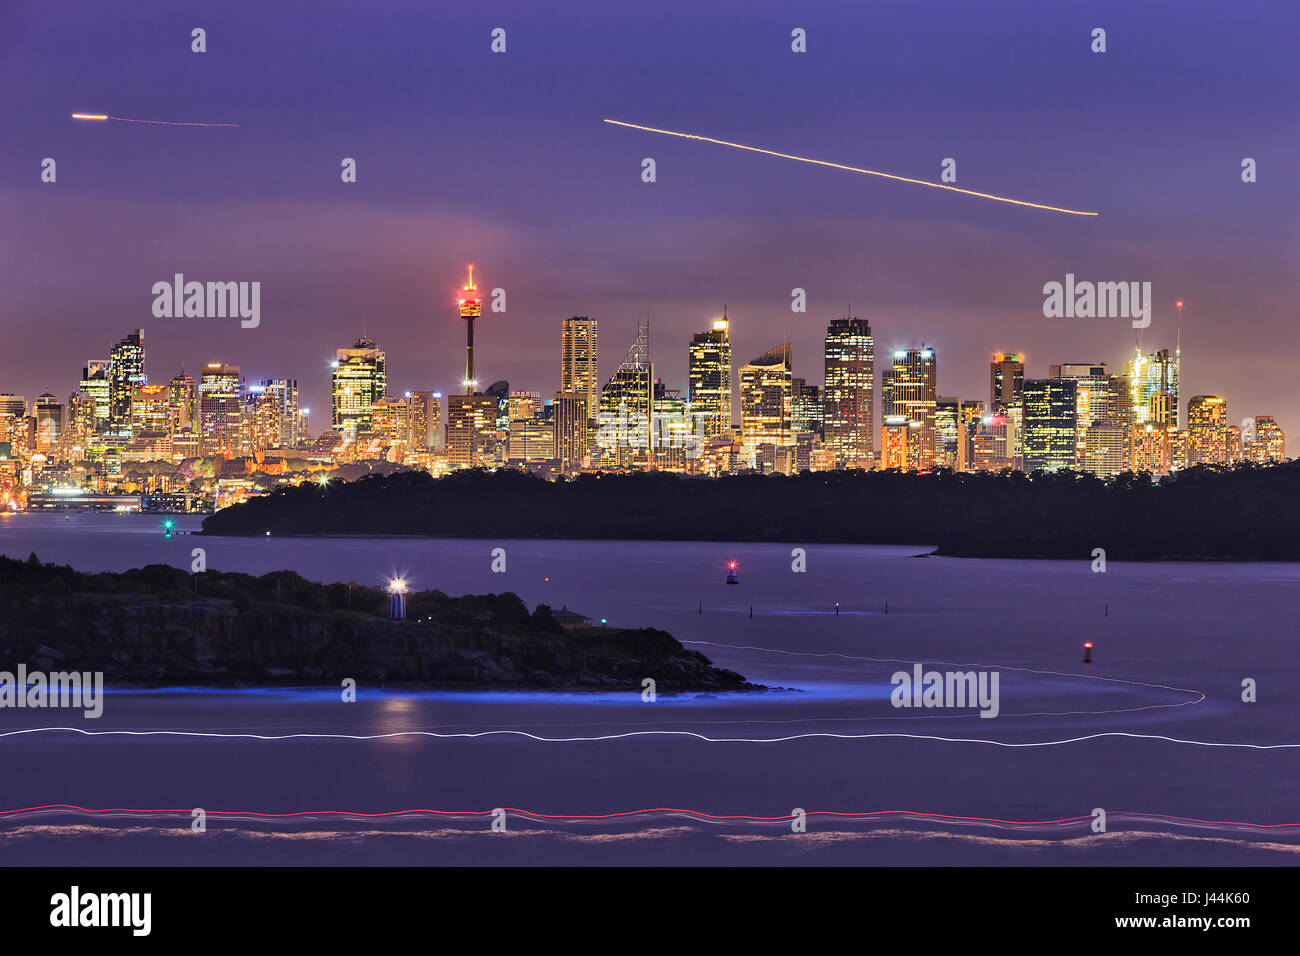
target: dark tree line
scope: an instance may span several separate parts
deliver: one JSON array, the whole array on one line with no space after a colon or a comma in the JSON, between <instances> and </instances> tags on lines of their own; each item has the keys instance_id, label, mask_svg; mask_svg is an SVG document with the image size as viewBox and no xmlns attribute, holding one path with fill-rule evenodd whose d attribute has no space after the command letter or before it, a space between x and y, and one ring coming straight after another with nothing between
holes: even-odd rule
<instances>
[{"instance_id":1,"label":"dark tree line","mask_svg":"<svg viewBox=\"0 0 1300 956\"><path fill-rule=\"evenodd\" d=\"M347 535L408 535L477 538L720 540L935 545L940 553L959 556L1081 558L1099 546L1115 559L1204 558L1282 560L1300 559L1300 462L1273 465L1199 466L1156 481L1146 474L1127 474L1108 480L1076 472L960 474L945 470L919 475L885 471L851 471L696 478L657 472L582 476L572 481L549 482L519 471L459 471L438 480L420 471L284 489L216 513L203 522L206 534Z\"/></svg>"}]
</instances>

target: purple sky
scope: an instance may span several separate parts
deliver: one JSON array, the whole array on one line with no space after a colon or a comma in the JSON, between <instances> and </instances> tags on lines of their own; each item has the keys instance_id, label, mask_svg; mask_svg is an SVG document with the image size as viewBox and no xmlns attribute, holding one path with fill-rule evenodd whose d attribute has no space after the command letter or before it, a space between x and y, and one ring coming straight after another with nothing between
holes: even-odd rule
<instances>
[{"instance_id":1,"label":"purple sky","mask_svg":"<svg viewBox=\"0 0 1300 956\"><path fill-rule=\"evenodd\" d=\"M1268 413L1300 433L1297 248L1300 237L1296 51L1300 9L1292 0L1244 2L978 3L938 0L805 4L687 2L445 5L420 2L132 2L130 11L94 0L54 4L19 1L0 10L0 319L10 347L0 351L0 391L68 395L86 358L100 358L129 328L145 327L151 380L213 360L240 364L249 378L297 377L316 429L327 424L328 359L366 328L388 353L392 388L454 389L463 368L463 330L453 300L469 260L484 289L507 288L508 313L486 315L476 330L478 378L550 394L559 384L559 320L575 312L599 319L602 377L612 373L648 309L658 370L670 387L684 387L688 337L729 305L737 365L789 337L797 374L819 383L825 324L848 309L871 322L879 352L924 342L938 350L940 393L986 400L990 352L1025 351L1029 376L1046 376L1048 363L1107 361L1118 371L1137 335L1125 319L1044 319L1041 286L1072 272L1082 279L1152 281L1156 305L1145 348L1174 347L1173 300L1185 299L1183 400L1200 392L1226 396L1231 420ZM1102 213L1096 219L1055 214L604 125L607 116L937 181L942 158L957 158L958 186ZM179 271L191 279L261 281L262 325L247 331L230 319L153 319L151 285ZM162 120L240 123L238 130L73 121L74 110ZM340 183L342 157L357 158L359 183ZM808 313L790 313L790 289L808 289ZM206 28L208 53L190 53L190 29ZM507 53L489 52L491 28L507 29ZM1089 52L1092 28L1107 29L1108 53ZM808 53L790 52L791 28L807 29ZM56 158L58 183L40 183L40 161ZM658 161L658 183L639 181L644 156ZM1243 185L1239 164L1255 157L1260 181Z\"/></svg>"}]
</instances>

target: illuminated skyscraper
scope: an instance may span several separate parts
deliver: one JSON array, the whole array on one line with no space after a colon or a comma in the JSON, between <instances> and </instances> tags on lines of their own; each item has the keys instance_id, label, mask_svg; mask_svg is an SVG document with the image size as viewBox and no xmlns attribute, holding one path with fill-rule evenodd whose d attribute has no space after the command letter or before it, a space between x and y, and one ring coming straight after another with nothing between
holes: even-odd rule
<instances>
[{"instance_id":1,"label":"illuminated skyscraper","mask_svg":"<svg viewBox=\"0 0 1300 956\"><path fill-rule=\"evenodd\" d=\"M1110 422L1114 420L1115 403L1112 393L1112 379L1106 364L1075 363L1071 364L1049 365L1049 379L1069 379L1076 382L1076 468L1084 467L1086 437L1088 428L1095 423Z\"/></svg>"},{"instance_id":2,"label":"illuminated skyscraper","mask_svg":"<svg viewBox=\"0 0 1300 956\"><path fill-rule=\"evenodd\" d=\"M118 434L129 434L131 417L130 406L133 387L147 383L144 370L145 356L142 330L137 329L111 348L108 371L109 383L109 430Z\"/></svg>"},{"instance_id":3,"label":"illuminated skyscraper","mask_svg":"<svg viewBox=\"0 0 1300 956\"><path fill-rule=\"evenodd\" d=\"M1024 384L1024 357L1022 353L995 353L990 368L990 400L989 413L993 415L1004 414L1009 406L1019 404Z\"/></svg>"},{"instance_id":4,"label":"illuminated skyscraper","mask_svg":"<svg viewBox=\"0 0 1300 956\"><path fill-rule=\"evenodd\" d=\"M481 316L481 299L473 278L473 267L471 264L468 268L468 281L461 290L458 299L459 316L466 322L467 346L466 365L463 383L466 395L474 395L477 385L474 366L474 321Z\"/></svg>"},{"instance_id":5,"label":"illuminated skyscraper","mask_svg":"<svg viewBox=\"0 0 1300 956\"><path fill-rule=\"evenodd\" d=\"M182 365L181 371L168 384L169 402L173 409L173 427L176 432L197 432L198 426L197 384L193 378L185 373Z\"/></svg>"},{"instance_id":6,"label":"illuminated skyscraper","mask_svg":"<svg viewBox=\"0 0 1300 956\"><path fill-rule=\"evenodd\" d=\"M919 435L920 428L917 423L909 422L905 416L897 415L884 415L882 419L880 468L888 470L893 468L902 471L914 470L911 462L916 456L909 451L909 446L914 439L914 435Z\"/></svg>"},{"instance_id":7,"label":"illuminated skyscraper","mask_svg":"<svg viewBox=\"0 0 1300 956\"><path fill-rule=\"evenodd\" d=\"M515 391L508 394L509 413L509 420L513 421L537 418L542 415L542 402L540 393L531 391Z\"/></svg>"},{"instance_id":8,"label":"illuminated skyscraper","mask_svg":"<svg viewBox=\"0 0 1300 956\"><path fill-rule=\"evenodd\" d=\"M341 433L353 434L371 429L373 403L387 394L386 355L368 338L360 338L352 348L337 350L335 360L332 364L332 398L333 412L332 427Z\"/></svg>"},{"instance_id":9,"label":"illuminated skyscraper","mask_svg":"<svg viewBox=\"0 0 1300 956\"><path fill-rule=\"evenodd\" d=\"M602 389L599 401L597 443L601 449L611 453L607 458L610 464L627 464L629 456L643 455L653 451L652 430L654 373L650 353L649 326L638 325L637 337L616 372Z\"/></svg>"},{"instance_id":10,"label":"illuminated skyscraper","mask_svg":"<svg viewBox=\"0 0 1300 956\"><path fill-rule=\"evenodd\" d=\"M1129 382L1130 397L1134 415L1134 423L1140 425L1151 424L1169 429L1178 429L1179 399L1179 370L1180 360L1177 355L1171 356L1168 349L1162 349L1149 355L1144 355L1138 350L1126 365L1124 373Z\"/></svg>"},{"instance_id":11,"label":"illuminated skyscraper","mask_svg":"<svg viewBox=\"0 0 1300 956\"><path fill-rule=\"evenodd\" d=\"M739 372L742 419L742 440L745 445L757 449L765 445L792 446L796 443L791 414L792 392L792 344L783 343L760 356L741 368Z\"/></svg>"},{"instance_id":12,"label":"illuminated skyscraper","mask_svg":"<svg viewBox=\"0 0 1300 956\"><path fill-rule=\"evenodd\" d=\"M893 351L892 364L885 370L882 380L882 416L900 416L919 426L908 438L909 467L912 471L933 467L936 456L936 440L935 417L937 398L937 359L933 348L919 348Z\"/></svg>"},{"instance_id":13,"label":"illuminated skyscraper","mask_svg":"<svg viewBox=\"0 0 1300 956\"><path fill-rule=\"evenodd\" d=\"M496 449L498 442L504 443L504 436L499 435L497 427L498 399L492 395L473 394L448 396L447 441L448 462L455 467L492 467L498 464Z\"/></svg>"},{"instance_id":14,"label":"illuminated skyscraper","mask_svg":"<svg viewBox=\"0 0 1300 956\"><path fill-rule=\"evenodd\" d=\"M597 321L588 316L573 316L562 321L561 392L586 395L586 407L593 411L597 406L599 391Z\"/></svg>"},{"instance_id":15,"label":"illuminated skyscraper","mask_svg":"<svg viewBox=\"0 0 1300 956\"><path fill-rule=\"evenodd\" d=\"M854 316L832 320L828 328L824 343L825 374L823 396L824 417L823 424L825 445L833 454L837 468L855 464L868 466L874 454L874 344L869 323Z\"/></svg>"},{"instance_id":16,"label":"illuminated skyscraper","mask_svg":"<svg viewBox=\"0 0 1300 956\"><path fill-rule=\"evenodd\" d=\"M129 426L132 436L139 437L142 433L163 434L171 435L173 414L168 387L163 385L137 385L132 388Z\"/></svg>"},{"instance_id":17,"label":"illuminated skyscraper","mask_svg":"<svg viewBox=\"0 0 1300 956\"><path fill-rule=\"evenodd\" d=\"M200 454L205 457L239 454L243 406L243 383L239 366L211 363L203 367L199 380Z\"/></svg>"},{"instance_id":18,"label":"illuminated skyscraper","mask_svg":"<svg viewBox=\"0 0 1300 956\"><path fill-rule=\"evenodd\" d=\"M697 435L705 440L721 435L732 428L732 354L729 336L729 320L724 306L724 317L714 321L711 330L695 333L689 347L688 384L688 397Z\"/></svg>"},{"instance_id":19,"label":"illuminated skyscraper","mask_svg":"<svg viewBox=\"0 0 1300 956\"><path fill-rule=\"evenodd\" d=\"M53 393L45 392L38 397L33 407L33 413L35 420L35 450L50 457L56 448L64 432L64 406Z\"/></svg>"},{"instance_id":20,"label":"illuminated skyscraper","mask_svg":"<svg viewBox=\"0 0 1300 956\"><path fill-rule=\"evenodd\" d=\"M412 420L424 424L425 430L421 447L427 449L443 446L442 409L443 396L441 392L421 390L411 392L411 402L423 405L423 411Z\"/></svg>"},{"instance_id":21,"label":"illuminated skyscraper","mask_svg":"<svg viewBox=\"0 0 1300 956\"><path fill-rule=\"evenodd\" d=\"M1273 416L1255 416L1253 424L1253 436L1244 445L1244 453L1247 458L1261 464L1272 462L1283 462L1287 460L1285 435Z\"/></svg>"},{"instance_id":22,"label":"illuminated skyscraper","mask_svg":"<svg viewBox=\"0 0 1300 956\"><path fill-rule=\"evenodd\" d=\"M1072 469L1077 465L1077 383L1071 379L1042 379L1025 381L1023 396L1023 455L1024 471Z\"/></svg>"},{"instance_id":23,"label":"illuminated skyscraper","mask_svg":"<svg viewBox=\"0 0 1300 956\"><path fill-rule=\"evenodd\" d=\"M825 405L823 397L823 390L817 386L808 384L804 378L794 377L792 381L792 400L791 404L792 426L796 434L822 432L824 425Z\"/></svg>"},{"instance_id":24,"label":"illuminated skyscraper","mask_svg":"<svg viewBox=\"0 0 1300 956\"><path fill-rule=\"evenodd\" d=\"M586 392L562 392L556 392L553 400L552 429L554 441L553 457L559 460L563 471L570 473L583 467L588 456L589 414Z\"/></svg>"},{"instance_id":25,"label":"illuminated skyscraper","mask_svg":"<svg viewBox=\"0 0 1300 956\"><path fill-rule=\"evenodd\" d=\"M297 381L292 379L261 380L259 387L262 403L270 407L270 421L266 437L270 440L263 447L290 447L298 445L305 436L300 433L301 419Z\"/></svg>"},{"instance_id":26,"label":"illuminated skyscraper","mask_svg":"<svg viewBox=\"0 0 1300 956\"><path fill-rule=\"evenodd\" d=\"M1190 465L1205 464L1227 464L1228 441L1227 406L1223 397L1208 395L1198 395L1189 399L1187 417L1189 438L1188 461Z\"/></svg>"},{"instance_id":27,"label":"illuminated skyscraper","mask_svg":"<svg viewBox=\"0 0 1300 956\"><path fill-rule=\"evenodd\" d=\"M111 404L111 386L109 374L110 360L88 360L79 385L79 390L89 396L94 406L94 423L93 430L97 433L106 431L109 425Z\"/></svg>"},{"instance_id":28,"label":"illuminated skyscraper","mask_svg":"<svg viewBox=\"0 0 1300 956\"><path fill-rule=\"evenodd\" d=\"M962 400L958 398L938 397L936 404L935 423L936 433L936 465L960 471L966 471L971 469L974 458L973 439L984 419L984 401Z\"/></svg>"}]
</instances>

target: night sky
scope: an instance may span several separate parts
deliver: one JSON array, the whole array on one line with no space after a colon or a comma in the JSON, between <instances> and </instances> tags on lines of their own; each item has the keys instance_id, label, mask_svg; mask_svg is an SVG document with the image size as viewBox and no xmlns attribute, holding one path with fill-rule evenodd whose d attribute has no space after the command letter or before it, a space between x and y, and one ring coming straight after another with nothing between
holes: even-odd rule
<instances>
[{"instance_id":1,"label":"night sky","mask_svg":"<svg viewBox=\"0 0 1300 956\"><path fill-rule=\"evenodd\" d=\"M824 327L849 309L872 324L878 352L924 343L938 350L940 394L987 400L990 352L1025 351L1030 378L1057 362L1108 362L1118 372L1137 336L1126 319L1044 319L1042 285L1073 272L1082 280L1153 282L1155 310L1144 348L1174 347L1174 299L1185 299L1182 416L1193 393L1225 395L1230 419L1272 413L1300 441L1300 398L1296 397L1300 144L1297 121L1300 6L1292 0L1067 2L615 3L251 2L14 2L0 9L0 323L0 392L69 394L86 359L101 358L128 329L144 327L151 381L212 360L242 365L248 379L297 377L316 432L328 424L329 358L365 329L389 353L390 387L456 390L465 355L454 295L471 260L482 288L505 287L509 311L485 316L476 329L478 379L549 394L558 388L560 319L576 312L599 319L602 379L612 373L648 313L658 374L684 390L688 338L728 306L737 366L789 337L796 374L821 384ZM604 116L937 181L942 158L957 159L957 186L1102 213L1096 219L1061 215L604 125ZM246 331L233 319L153 319L151 286L179 271L189 279L262 282L262 325ZM74 110L158 120L240 123L239 129L74 122ZM790 312L790 289L807 288L808 313ZM340 182L342 157L358 160L358 183ZM1242 157L1258 160L1258 183L1241 183ZM40 183L41 159L56 158L58 183ZM190 30L206 28L208 53L191 53ZM641 158L656 158L658 182L640 182ZM790 52L792 28L808 31L808 53ZM1108 53L1090 52L1092 28L1106 28ZM507 53L489 51L492 28L507 29Z\"/></svg>"}]
</instances>

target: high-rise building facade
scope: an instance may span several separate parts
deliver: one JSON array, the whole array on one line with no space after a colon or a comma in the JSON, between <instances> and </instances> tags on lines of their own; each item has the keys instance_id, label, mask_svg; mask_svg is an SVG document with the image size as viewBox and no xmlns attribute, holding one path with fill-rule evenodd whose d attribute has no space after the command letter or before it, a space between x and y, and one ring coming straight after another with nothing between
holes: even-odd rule
<instances>
[{"instance_id":1,"label":"high-rise building facade","mask_svg":"<svg viewBox=\"0 0 1300 956\"><path fill-rule=\"evenodd\" d=\"M109 385L109 414L108 429L118 434L128 434L130 430L130 407L132 391L136 386L147 384L145 373L145 353L142 330L136 329L111 348L108 371Z\"/></svg>"},{"instance_id":2,"label":"high-rise building facade","mask_svg":"<svg viewBox=\"0 0 1300 956\"><path fill-rule=\"evenodd\" d=\"M199 381L200 455L205 457L232 456L240 453L244 385L239 366L210 362L202 368Z\"/></svg>"},{"instance_id":3,"label":"high-rise building facade","mask_svg":"<svg viewBox=\"0 0 1300 956\"><path fill-rule=\"evenodd\" d=\"M791 413L792 391L792 344L783 343L741 367L739 376L742 418L742 440L745 445L757 449L764 445L793 446L795 442Z\"/></svg>"},{"instance_id":4,"label":"high-rise building facade","mask_svg":"<svg viewBox=\"0 0 1300 956\"><path fill-rule=\"evenodd\" d=\"M1222 397L1210 395L1197 395L1189 399L1187 414L1189 448L1188 453L1188 465L1209 464L1228 464L1228 437L1227 404Z\"/></svg>"},{"instance_id":5,"label":"high-rise building facade","mask_svg":"<svg viewBox=\"0 0 1300 956\"><path fill-rule=\"evenodd\" d=\"M448 397L447 442L448 461L454 467L491 467L499 463L495 448L498 442L504 445L504 437L499 434L497 427L498 402L495 396L478 394L474 395L452 395Z\"/></svg>"},{"instance_id":6,"label":"high-rise building facade","mask_svg":"<svg viewBox=\"0 0 1300 956\"><path fill-rule=\"evenodd\" d=\"M995 415L1004 413L1009 406L1019 404L1024 385L1024 355L1020 353L994 353L990 368L990 398L989 413Z\"/></svg>"},{"instance_id":7,"label":"high-rise building facade","mask_svg":"<svg viewBox=\"0 0 1300 956\"><path fill-rule=\"evenodd\" d=\"M587 392L569 392L561 391L554 394L552 420L552 430L554 438L554 448L553 457L559 460L561 468L565 473L571 473L585 466L589 453L588 444L590 413L587 404Z\"/></svg>"},{"instance_id":8,"label":"high-rise building facade","mask_svg":"<svg viewBox=\"0 0 1300 956\"><path fill-rule=\"evenodd\" d=\"M387 395L386 355L372 340L362 337L350 348L336 350L336 358L332 363L332 404L333 410L332 427L341 433L354 433L370 430L373 402Z\"/></svg>"},{"instance_id":9,"label":"high-rise building facade","mask_svg":"<svg viewBox=\"0 0 1300 956\"><path fill-rule=\"evenodd\" d=\"M573 316L562 321L561 392L586 395L587 407L590 411L596 408L599 392L597 320L587 316Z\"/></svg>"},{"instance_id":10,"label":"high-rise building facade","mask_svg":"<svg viewBox=\"0 0 1300 956\"><path fill-rule=\"evenodd\" d=\"M1286 442L1284 433L1274 416L1262 415L1254 417L1253 426L1253 436L1244 442L1243 453L1249 459L1261 464L1286 461Z\"/></svg>"},{"instance_id":11,"label":"high-rise building facade","mask_svg":"<svg viewBox=\"0 0 1300 956\"><path fill-rule=\"evenodd\" d=\"M414 442L419 448L428 449L443 447L442 410L443 396L440 391L416 390L410 393L410 400L414 405L423 407L421 411L413 414L413 427L424 426L424 432L421 440Z\"/></svg>"},{"instance_id":12,"label":"high-rise building facade","mask_svg":"<svg viewBox=\"0 0 1300 956\"><path fill-rule=\"evenodd\" d=\"M935 420L937 397L937 358L934 349L923 347L916 349L902 349L893 351L891 365L886 368L882 380L882 416L900 416L919 427L908 438L909 470L920 470L934 467L937 455Z\"/></svg>"},{"instance_id":13,"label":"high-rise building facade","mask_svg":"<svg viewBox=\"0 0 1300 956\"><path fill-rule=\"evenodd\" d=\"M723 434L732 428L732 353L729 335L729 321L724 311L724 317L714 321L710 330L693 334L689 349L688 380L688 397L697 435L705 441Z\"/></svg>"},{"instance_id":14,"label":"high-rise building facade","mask_svg":"<svg viewBox=\"0 0 1300 956\"><path fill-rule=\"evenodd\" d=\"M597 412L597 443L602 452L604 462L612 466L623 466L635 457L653 452L654 376L653 365L650 355L649 327L638 325L637 337L616 372L601 390Z\"/></svg>"},{"instance_id":15,"label":"high-rise building facade","mask_svg":"<svg viewBox=\"0 0 1300 956\"><path fill-rule=\"evenodd\" d=\"M1025 471L1071 469L1077 466L1077 383L1070 379L1040 379L1025 381L1023 396L1023 462Z\"/></svg>"},{"instance_id":16,"label":"high-rise building facade","mask_svg":"<svg viewBox=\"0 0 1300 956\"><path fill-rule=\"evenodd\" d=\"M869 466L874 456L874 342L868 321L849 316L831 321L824 340L825 381L823 392L823 430L825 446L832 452L837 467Z\"/></svg>"}]
</instances>

